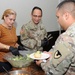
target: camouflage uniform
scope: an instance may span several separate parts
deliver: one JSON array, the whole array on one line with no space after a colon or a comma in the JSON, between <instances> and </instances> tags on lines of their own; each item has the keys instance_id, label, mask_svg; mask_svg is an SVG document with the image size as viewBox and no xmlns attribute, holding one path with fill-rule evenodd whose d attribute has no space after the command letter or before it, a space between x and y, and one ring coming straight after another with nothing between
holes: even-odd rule
<instances>
[{"instance_id":1,"label":"camouflage uniform","mask_svg":"<svg viewBox=\"0 0 75 75\"><path fill-rule=\"evenodd\" d=\"M21 43L29 50L36 50L34 51L38 50L42 50L41 44L41 40L42 40L47 37L47 33L44 27L41 22L37 25L35 25L31 20L30 22L22 26L23 31L24 30L22 34L21 35Z\"/></svg>"},{"instance_id":2,"label":"camouflage uniform","mask_svg":"<svg viewBox=\"0 0 75 75\"><path fill-rule=\"evenodd\" d=\"M50 51L51 52L53 52L51 57L46 63L44 62L41 63L41 66L45 71L47 75L75 75L75 23L73 23L65 32L60 35L56 41L54 46L53 47Z\"/></svg>"}]
</instances>

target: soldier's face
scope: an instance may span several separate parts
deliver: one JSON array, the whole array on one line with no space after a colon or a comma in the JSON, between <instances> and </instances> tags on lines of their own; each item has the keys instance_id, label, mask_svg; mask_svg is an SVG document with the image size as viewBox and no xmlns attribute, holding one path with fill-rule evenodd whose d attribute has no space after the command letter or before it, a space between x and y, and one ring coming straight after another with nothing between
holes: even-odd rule
<instances>
[{"instance_id":1,"label":"soldier's face","mask_svg":"<svg viewBox=\"0 0 75 75\"><path fill-rule=\"evenodd\" d=\"M36 24L37 24L41 21L42 15L41 11L37 9L35 9L31 15L32 17L32 21Z\"/></svg>"},{"instance_id":2,"label":"soldier's face","mask_svg":"<svg viewBox=\"0 0 75 75\"><path fill-rule=\"evenodd\" d=\"M67 22L66 18L65 13L63 15L62 11L58 10L57 9L56 14L57 20L61 27L65 30L66 30L67 26Z\"/></svg>"}]
</instances>

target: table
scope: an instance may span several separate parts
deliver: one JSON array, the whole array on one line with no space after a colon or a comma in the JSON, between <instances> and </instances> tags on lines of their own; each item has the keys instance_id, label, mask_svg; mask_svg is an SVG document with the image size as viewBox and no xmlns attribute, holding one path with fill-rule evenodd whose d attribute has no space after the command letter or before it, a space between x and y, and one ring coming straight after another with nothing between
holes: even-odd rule
<instances>
[{"instance_id":1,"label":"table","mask_svg":"<svg viewBox=\"0 0 75 75\"><path fill-rule=\"evenodd\" d=\"M45 75L45 73L40 66L37 66L35 62L30 62L32 63L28 66L24 68L12 68L12 70L10 71L17 70L23 70L27 71L31 73L31 75ZM0 75L4 75L4 73L1 73Z\"/></svg>"},{"instance_id":2,"label":"table","mask_svg":"<svg viewBox=\"0 0 75 75\"><path fill-rule=\"evenodd\" d=\"M31 75L45 75L45 73L40 66L37 66L35 62L30 62L32 63L28 66L24 68L13 68L13 70L18 70L19 69L27 71L31 73Z\"/></svg>"}]
</instances>

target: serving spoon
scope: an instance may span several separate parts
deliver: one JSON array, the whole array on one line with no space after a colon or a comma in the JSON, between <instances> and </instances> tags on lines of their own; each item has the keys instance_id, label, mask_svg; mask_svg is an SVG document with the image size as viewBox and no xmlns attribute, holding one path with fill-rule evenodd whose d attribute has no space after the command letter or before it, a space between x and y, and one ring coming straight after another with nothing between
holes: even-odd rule
<instances>
[{"instance_id":1,"label":"serving spoon","mask_svg":"<svg viewBox=\"0 0 75 75\"><path fill-rule=\"evenodd\" d=\"M10 75L8 71L6 70L4 66L1 67L5 70L5 71L7 75Z\"/></svg>"}]
</instances>

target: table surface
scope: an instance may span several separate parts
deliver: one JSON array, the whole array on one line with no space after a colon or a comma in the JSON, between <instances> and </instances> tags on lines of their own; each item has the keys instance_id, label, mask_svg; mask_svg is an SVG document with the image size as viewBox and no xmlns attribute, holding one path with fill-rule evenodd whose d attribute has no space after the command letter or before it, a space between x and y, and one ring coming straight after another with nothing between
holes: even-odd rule
<instances>
[{"instance_id":1,"label":"table surface","mask_svg":"<svg viewBox=\"0 0 75 75\"><path fill-rule=\"evenodd\" d=\"M31 73L31 75L45 75L45 73L40 66L37 66L35 62L30 62L32 63L28 66L24 68L12 68L12 70L10 71L17 70L23 70L27 71ZM4 75L4 73L0 73L0 75Z\"/></svg>"},{"instance_id":2,"label":"table surface","mask_svg":"<svg viewBox=\"0 0 75 75\"><path fill-rule=\"evenodd\" d=\"M37 66L35 62L32 62L30 65L24 68L18 68L19 69L27 71L31 73L31 75L45 75L45 73L40 66ZM13 68L13 70L16 70L17 68Z\"/></svg>"}]
</instances>

